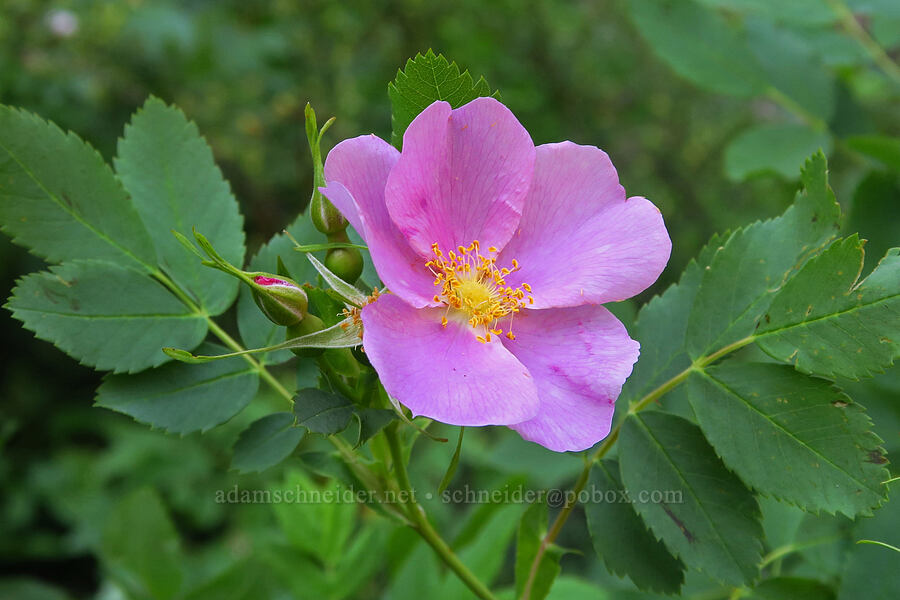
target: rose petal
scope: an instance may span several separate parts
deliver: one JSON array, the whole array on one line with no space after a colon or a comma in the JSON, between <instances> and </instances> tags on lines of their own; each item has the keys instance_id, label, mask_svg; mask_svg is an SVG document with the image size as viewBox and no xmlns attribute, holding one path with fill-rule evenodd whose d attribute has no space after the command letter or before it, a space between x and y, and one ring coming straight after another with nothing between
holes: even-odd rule
<instances>
[{"instance_id":1,"label":"rose petal","mask_svg":"<svg viewBox=\"0 0 900 600\"><path fill-rule=\"evenodd\" d=\"M555 451L579 451L590 447L608 435L613 416L615 401L639 354L639 344L629 337L623 325L603 306L584 306L523 311L513 324L516 340L503 339L503 344L532 372L541 404L537 415L528 421L511 426L525 438Z\"/></svg>"},{"instance_id":2,"label":"rose petal","mask_svg":"<svg viewBox=\"0 0 900 600\"><path fill-rule=\"evenodd\" d=\"M505 106L491 98L479 98L453 111L447 102L434 102L411 123L404 136L403 153L388 179L385 196L390 214L413 248L424 256L431 256L431 246L435 241L446 251L479 239L483 248L491 246L502 248L511 237L518 223L534 166L534 145L528 133Z\"/></svg>"},{"instance_id":3,"label":"rose petal","mask_svg":"<svg viewBox=\"0 0 900 600\"><path fill-rule=\"evenodd\" d=\"M366 242L378 275L387 287L415 306L432 306L435 289L432 276L425 266L425 260L414 252L391 219L385 206L384 191L388 175L399 158L399 152L387 143L372 134L343 141L333 148L326 159L324 167L327 186L320 190L348 220Z\"/></svg>"},{"instance_id":4,"label":"rose petal","mask_svg":"<svg viewBox=\"0 0 900 600\"><path fill-rule=\"evenodd\" d=\"M446 328L440 325L444 310L436 308L416 309L394 295L388 294L363 308L362 317L364 327L363 344L367 356L376 370L387 392L406 406L416 415L422 415L448 424L469 426L492 425L506 425L522 422L535 416L538 406L537 392L529 371L497 341L485 344L477 341L472 329L466 325L451 321Z\"/></svg>"},{"instance_id":5,"label":"rose petal","mask_svg":"<svg viewBox=\"0 0 900 600\"><path fill-rule=\"evenodd\" d=\"M524 281L532 286L535 302L532 308L539 308L596 304L626 299L644 290L656 280L668 261L671 243L659 210L646 199L638 197L626 198L615 170L607 155L597 148L565 142L538 146L533 179L517 232L498 258L498 265L507 266L516 258L522 268L505 279L514 288Z\"/></svg>"}]
</instances>

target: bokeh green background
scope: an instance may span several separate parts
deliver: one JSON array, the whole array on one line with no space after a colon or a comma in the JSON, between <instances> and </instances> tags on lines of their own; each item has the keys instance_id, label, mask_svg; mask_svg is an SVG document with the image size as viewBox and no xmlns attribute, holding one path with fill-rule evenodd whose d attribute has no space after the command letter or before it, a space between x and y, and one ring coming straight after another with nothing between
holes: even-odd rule
<instances>
[{"instance_id":1,"label":"bokeh green background","mask_svg":"<svg viewBox=\"0 0 900 600\"><path fill-rule=\"evenodd\" d=\"M386 85L406 59L430 47L487 79L539 143L566 139L598 146L610 153L628 193L650 197L663 212L675 245L670 266L648 296L670 284L711 234L781 213L796 192L801 158L821 143L829 157L832 181L852 231L860 230L875 258L900 241L900 81L882 62L900 58L900 7L889 1L681 0L682 8L661 23L624 0L307 1L5 0L0 5L0 103L24 107L82 135L109 160L128 117L151 93L177 105L198 123L242 204L251 252L292 220L307 202L312 182L301 109L309 100L321 117L338 116L325 145L369 131L389 139L391 117ZM293 461L254 477L229 472L230 446L242 428L277 402L264 394L233 422L210 433L181 438L162 434L90 404L100 376L27 333L5 313L0 319L0 577L21 579L0 586L1 598L122 598L116 556L135 539L167 579L172 561L184 563L182 581L147 593L158 598L212 581L203 598L413 598L434 584L427 557L409 534L393 532L368 510L336 509L333 514L217 504L216 489L319 483L297 473ZM484 487L521 482L537 488L562 486L580 466L578 458L555 456L502 430L470 434L457 481ZM849 387L869 407L889 450L900 450L900 377L894 372ZM564 572L582 579L564 581L557 597L585 598L588 583L627 594L628 584L608 575L592 556L575 554L563 560ZM466 539L466 523L486 519L499 539L510 540L509 517L481 508L465 511L437 504L431 508L445 527ZM0 292L7 297L17 276L39 269L42 263L4 238L0 239ZM445 445L419 442L414 468L421 483L435 487L453 451ZM829 582L852 576L828 546L806 566ZM773 512L768 518L836 531L850 532L850 525ZM510 561L502 545L475 549L495 559L499 585L511 582ZM575 519L561 542L590 553L582 521ZM758 128L793 131L808 141L790 149L794 137L753 137ZM879 58L839 8L886 54ZM336 539L329 548L304 546L308 537ZM174 555L160 549L160 542L181 547ZM59 593L20 578L40 579ZM709 582L690 584L704 592Z\"/></svg>"}]
</instances>

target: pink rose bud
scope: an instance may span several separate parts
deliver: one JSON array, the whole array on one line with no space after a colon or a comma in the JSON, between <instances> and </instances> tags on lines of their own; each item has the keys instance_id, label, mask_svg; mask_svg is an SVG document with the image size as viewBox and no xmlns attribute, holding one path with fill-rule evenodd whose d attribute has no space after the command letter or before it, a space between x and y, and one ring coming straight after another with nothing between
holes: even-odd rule
<instances>
[{"instance_id":1,"label":"pink rose bud","mask_svg":"<svg viewBox=\"0 0 900 600\"><path fill-rule=\"evenodd\" d=\"M296 324L303 320L307 313L308 302L306 292L295 283L285 278L264 274L260 274L253 277L251 286L253 298L260 309L271 321L279 325L287 326Z\"/></svg>"}]
</instances>

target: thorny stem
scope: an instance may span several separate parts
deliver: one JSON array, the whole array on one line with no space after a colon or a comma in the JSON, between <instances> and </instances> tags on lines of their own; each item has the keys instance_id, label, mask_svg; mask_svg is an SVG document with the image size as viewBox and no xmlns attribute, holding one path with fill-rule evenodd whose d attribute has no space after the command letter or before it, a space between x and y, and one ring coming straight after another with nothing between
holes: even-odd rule
<instances>
[{"instance_id":1,"label":"thorny stem","mask_svg":"<svg viewBox=\"0 0 900 600\"><path fill-rule=\"evenodd\" d=\"M392 424L384 430L389 446L396 477L405 498L405 506L413 527L447 565L474 594L482 600L497 600L492 593L460 560L430 523L423 509L415 499L415 493L411 485L405 464L402 450L396 430L396 424Z\"/></svg>"},{"instance_id":2,"label":"thorny stem","mask_svg":"<svg viewBox=\"0 0 900 600\"><path fill-rule=\"evenodd\" d=\"M586 485L594 463L605 456L618 439L624 417L613 429L601 445L585 462L585 466L573 487L572 493L566 495L566 501L541 543L531 565L521 600L529 600L539 566L548 548L553 544L578 502L577 498ZM711 354L697 359L687 368L659 386L636 402L631 404L625 417L638 413L686 380L692 372L699 371L724 356L753 342L756 337L751 335L726 346Z\"/></svg>"}]
</instances>

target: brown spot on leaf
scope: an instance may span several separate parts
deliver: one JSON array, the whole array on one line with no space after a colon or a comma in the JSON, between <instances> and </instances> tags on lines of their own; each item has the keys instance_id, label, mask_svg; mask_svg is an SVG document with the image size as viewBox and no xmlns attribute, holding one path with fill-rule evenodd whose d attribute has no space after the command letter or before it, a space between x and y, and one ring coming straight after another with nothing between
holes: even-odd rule
<instances>
[{"instance_id":1,"label":"brown spot on leaf","mask_svg":"<svg viewBox=\"0 0 900 600\"><path fill-rule=\"evenodd\" d=\"M878 450L873 450L868 453L868 457L867 462L879 465L886 464L888 461L886 457Z\"/></svg>"},{"instance_id":2,"label":"brown spot on leaf","mask_svg":"<svg viewBox=\"0 0 900 600\"><path fill-rule=\"evenodd\" d=\"M831 404L834 406L838 408L843 408L847 406L848 406L848 402L841 400L836 400Z\"/></svg>"},{"instance_id":3,"label":"brown spot on leaf","mask_svg":"<svg viewBox=\"0 0 900 600\"><path fill-rule=\"evenodd\" d=\"M692 543L695 539L694 535L687 529L682 521L677 517L674 514L668 506L664 504L660 504L662 508L669 518L676 524L683 534L689 543Z\"/></svg>"}]
</instances>

